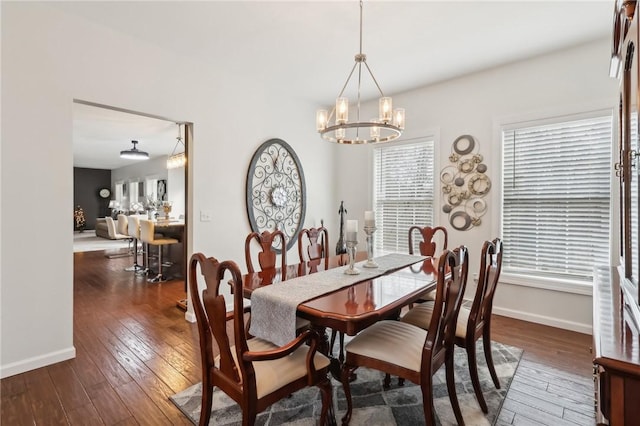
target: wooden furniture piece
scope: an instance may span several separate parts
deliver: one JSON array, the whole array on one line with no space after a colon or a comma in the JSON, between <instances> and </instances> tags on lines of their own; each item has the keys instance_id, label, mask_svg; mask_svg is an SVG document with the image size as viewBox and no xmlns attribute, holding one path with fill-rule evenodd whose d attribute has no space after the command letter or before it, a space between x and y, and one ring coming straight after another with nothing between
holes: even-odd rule
<instances>
[{"instance_id":1,"label":"wooden furniture piece","mask_svg":"<svg viewBox=\"0 0 640 426\"><path fill-rule=\"evenodd\" d=\"M471 380L479 405L485 414L489 411L481 389L477 370L476 351L475 342L482 337L485 358L491 377L496 388L500 389L500 383L493 362L491 348L491 318L493 301L502 266L503 243L499 238L492 241L485 241L482 249L480 269L475 295L470 308L461 307L457 322L454 343L466 350ZM430 326L433 309L432 302L426 302L417 305L401 318L401 321L415 325L426 330Z\"/></svg>"},{"instance_id":2,"label":"wooden furniture piece","mask_svg":"<svg viewBox=\"0 0 640 426\"><path fill-rule=\"evenodd\" d=\"M246 331L241 283L242 277L237 265L232 261L219 262L214 258L207 258L199 252L191 257L190 266L189 285L199 333L202 371L202 408L199 422L201 426L208 425L212 406L213 387L217 387L238 403L242 410L242 424L247 426L255 424L256 415L272 404L307 386L318 386L322 394L322 407L319 425L336 424L332 408L332 386L328 376L329 359L317 352L318 335L309 329L287 345L279 347L259 338L249 338ZM225 298L220 292L220 284L227 272L231 275L231 280L234 284L233 312L226 312ZM200 298L199 273L204 277L205 288ZM221 355L214 358L214 339ZM232 321L230 337L227 330L227 321Z\"/></svg>"},{"instance_id":3,"label":"wooden furniture piece","mask_svg":"<svg viewBox=\"0 0 640 426\"><path fill-rule=\"evenodd\" d=\"M318 271L318 267L323 261L325 271L329 266L329 241L328 230L323 226L319 228L302 229L298 235L298 250L300 263L306 263L307 273L313 273ZM340 359L343 360L344 337L344 333L339 333L339 337ZM329 351L332 351L338 333L332 329L329 346Z\"/></svg>"},{"instance_id":4,"label":"wooden furniture piece","mask_svg":"<svg viewBox=\"0 0 640 426\"><path fill-rule=\"evenodd\" d=\"M598 425L610 425L615 426L636 424L640 418L640 405L637 400L640 393L640 320L626 304L625 297L621 289L618 269L603 265L594 268L594 313L593 344L596 421Z\"/></svg>"},{"instance_id":5,"label":"wooden furniture piece","mask_svg":"<svg viewBox=\"0 0 640 426\"><path fill-rule=\"evenodd\" d=\"M158 274L154 277L148 277L147 282L158 283L167 281L167 277L163 273L163 247L178 243L178 239L157 236L155 232L155 225L154 221L146 220L140 220L140 240L148 246L156 246L158 250ZM149 265L149 249L148 247L146 256L147 260L146 264Z\"/></svg>"},{"instance_id":6,"label":"wooden furniture piece","mask_svg":"<svg viewBox=\"0 0 640 426\"><path fill-rule=\"evenodd\" d=\"M346 346L346 359L342 368L341 379L344 387L348 410L342 420L342 425L347 425L350 420L353 406L349 382L350 377L358 367L367 367L388 373L383 387L389 388L388 374L394 374L420 385L422 393L425 421L430 425L435 425L435 416L433 404L432 377L442 365L446 364L446 373L447 389L458 425L464 425L456 394L453 363L455 328L464 293L468 268L468 260L467 249L463 246L453 251L445 251L439 259L435 303L430 304L433 308L433 320L427 330L399 321L386 320L375 323L352 339Z\"/></svg>"},{"instance_id":7,"label":"wooden furniture piece","mask_svg":"<svg viewBox=\"0 0 640 426\"><path fill-rule=\"evenodd\" d=\"M269 283L277 282L277 274L281 273L281 280L285 280L287 271L286 262L286 254L280 251L280 267L277 266L277 256L273 247L278 238L280 242L280 247L287 247L285 234L277 228L274 232L264 231L261 233L253 232L248 235L245 241L245 258L248 272L253 273L255 272L251 256L251 243L255 240L259 243L261 250L258 254L258 262L261 270L260 273L262 279ZM300 318L296 318L296 329L300 332L309 328L309 322Z\"/></svg>"},{"instance_id":8,"label":"wooden furniture piece","mask_svg":"<svg viewBox=\"0 0 640 426\"><path fill-rule=\"evenodd\" d=\"M441 226L429 227L413 226L409 228L408 235L409 253L414 255L414 244L413 237L417 230L423 240L419 242L419 254L424 256L435 257L437 258L442 251L447 249L448 241L448 234L446 228ZM426 293L420 301L435 300L435 292ZM438 248L438 243L442 246ZM409 308L413 308L412 304Z\"/></svg>"},{"instance_id":9,"label":"wooden furniture piece","mask_svg":"<svg viewBox=\"0 0 640 426\"><path fill-rule=\"evenodd\" d=\"M348 335L353 336L376 322L390 317L399 312L405 306L418 300L424 292L435 289L437 272L424 272L431 269L419 267L419 263L370 279L363 279L352 285L302 303L298 306L297 315L309 320L315 328L331 328ZM261 272L247 273L243 278L243 295L250 300L252 292L263 285ZM304 264L287 266L286 278L289 279L304 275L308 272ZM329 269L345 265L343 255L337 255L329 258ZM366 260L367 252L357 252L356 261ZM272 281L264 285L272 285L281 281ZM433 259L429 258L420 263L427 262L431 263Z\"/></svg>"},{"instance_id":10,"label":"wooden furniture piece","mask_svg":"<svg viewBox=\"0 0 640 426\"><path fill-rule=\"evenodd\" d=\"M251 244L253 240L257 241L260 246L261 250L258 254L258 262L260 267L263 271L276 268L277 255L274 249L274 244L279 237L281 249L286 247L286 238L284 234L281 230L276 229L274 232L264 231L262 233L254 232L250 233L246 238L245 243L245 257L247 269L249 273L255 272L251 255ZM280 265L281 271L286 271L286 254L281 251L280 256L281 260Z\"/></svg>"},{"instance_id":11,"label":"wooden furniture piece","mask_svg":"<svg viewBox=\"0 0 640 426\"><path fill-rule=\"evenodd\" d=\"M419 252L421 255L433 257L434 256L438 256L440 252L447 249L448 237L446 228L439 226L433 227L425 226L427 227L413 226L409 228L408 236L409 248L409 254L414 254L414 246L413 235L417 230L423 239L419 244ZM442 245L438 251L437 243L438 239L442 241ZM436 239L434 242L434 236Z\"/></svg>"},{"instance_id":12,"label":"wooden furniture piece","mask_svg":"<svg viewBox=\"0 0 640 426\"><path fill-rule=\"evenodd\" d=\"M638 124L640 87L639 77L640 33L639 13L635 1L616 0L614 10L614 30L610 74L620 79L618 119L618 131L614 132L618 157L614 167L619 178L619 197L612 196L615 211L619 211L618 235L620 244L610 246L615 260L614 265L597 265L594 270L593 323L593 353L596 420L597 424L618 426L623 425L637 424L640 417L640 405L637 398L640 393L640 255L639 244L640 238L639 219L640 191L638 187L640 179L640 159L637 128ZM619 266L614 266L620 259Z\"/></svg>"},{"instance_id":13,"label":"wooden furniture piece","mask_svg":"<svg viewBox=\"0 0 640 426\"><path fill-rule=\"evenodd\" d=\"M328 269L329 252L329 239L328 230L323 226L319 228L302 229L298 235L298 248L299 258L301 263L306 262L310 273L317 272L318 266L324 259L324 265L325 269ZM305 253L305 247L306 249L306 256Z\"/></svg>"}]
</instances>

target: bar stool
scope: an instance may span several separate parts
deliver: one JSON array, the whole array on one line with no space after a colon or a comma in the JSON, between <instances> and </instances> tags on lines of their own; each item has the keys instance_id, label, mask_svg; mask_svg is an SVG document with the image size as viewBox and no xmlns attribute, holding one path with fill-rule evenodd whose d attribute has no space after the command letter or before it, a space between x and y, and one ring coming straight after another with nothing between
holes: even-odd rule
<instances>
[{"instance_id":1,"label":"bar stool","mask_svg":"<svg viewBox=\"0 0 640 426\"><path fill-rule=\"evenodd\" d=\"M129 235L128 228L128 219L126 215L122 214L117 214L117 233L119 234L128 236L127 241L128 239L128 250L129 254L133 254L133 251L131 245L134 239Z\"/></svg>"},{"instance_id":2,"label":"bar stool","mask_svg":"<svg viewBox=\"0 0 640 426\"><path fill-rule=\"evenodd\" d=\"M142 266L138 264L138 245L140 238L140 227L139 218L136 216L127 216L128 224L128 235L133 238L134 248L134 265L125 269L127 271L134 271L137 273L146 273L147 269L146 259L144 256L144 247L143 250L143 264Z\"/></svg>"},{"instance_id":3,"label":"bar stool","mask_svg":"<svg viewBox=\"0 0 640 426\"><path fill-rule=\"evenodd\" d=\"M172 238L160 237L156 237L155 230L155 225L153 221L143 219L139 221L140 223L140 238L142 242L148 245L153 245L158 247L158 274L153 278L148 278L148 282L152 282L154 283L167 281L167 277L163 275L162 270L163 263L162 259L163 253L163 246L174 244L178 244L179 240ZM147 249L147 259L149 250Z\"/></svg>"}]
</instances>

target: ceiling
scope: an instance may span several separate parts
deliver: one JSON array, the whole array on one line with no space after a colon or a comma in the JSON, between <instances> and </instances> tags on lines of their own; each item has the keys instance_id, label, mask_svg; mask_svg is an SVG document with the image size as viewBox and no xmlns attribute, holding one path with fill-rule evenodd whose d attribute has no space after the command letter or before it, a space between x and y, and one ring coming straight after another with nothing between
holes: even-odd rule
<instances>
[{"instance_id":1,"label":"ceiling","mask_svg":"<svg viewBox=\"0 0 640 426\"><path fill-rule=\"evenodd\" d=\"M282 89L283 94L323 106L330 105L346 80L359 46L359 7L356 1L187 1L93 2L52 2L51 6L169 50L180 56L198 57L200 61L220 64L222 57L229 72L260 73L262 80ZM538 55L609 37L613 15L613 1L428 1L370 1L364 3L363 32L363 51L367 56L367 61L385 94L393 94ZM140 140L139 148L153 152L155 143L164 155L172 151L178 130L175 124L139 117L120 117L121 113L92 111L87 107L74 112L74 150L77 154L76 164L84 167L113 168L122 166L115 159L103 163L102 154L130 148L130 139ZM363 97L375 97L375 87L371 83L363 79ZM85 143L93 143L92 148L84 148ZM101 144L110 144L104 151Z\"/></svg>"}]
</instances>

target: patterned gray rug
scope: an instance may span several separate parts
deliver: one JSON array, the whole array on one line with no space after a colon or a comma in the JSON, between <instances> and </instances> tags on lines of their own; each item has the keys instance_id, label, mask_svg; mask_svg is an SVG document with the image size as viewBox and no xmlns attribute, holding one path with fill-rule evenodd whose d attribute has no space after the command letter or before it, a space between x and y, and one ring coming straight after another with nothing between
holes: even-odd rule
<instances>
[{"instance_id":1,"label":"patterned gray rug","mask_svg":"<svg viewBox=\"0 0 640 426\"><path fill-rule=\"evenodd\" d=\"M420 387L410 382L401 387L397 387L397 378L393 378L391 389L387 391L382 390L383 373L360 367L356 372L358 377L351 385L354 407L350 425L359 426L421 425L425 424ZM470 379L465 351L456 347L455 358L455 375L457 395L466 424L474 426L493 425L497 418L506 394L522 355L522 350L495 342L492 345L492 355L502 388L496 390L486 367L480 339L477 348L481 386L490 412L485 415L477 403ZM258 415L256 425L315 425L319 417L321 405L317 388L306 388L274 404L266 411ZM210 425L241 425L241 412L237 404L222 392L215 389ZM434 403L438 425L456 425L446 387L444 365L434 376ZM194 424L198 424L201 402L201 382L169 398ZM333 379L334 403L338 425L346 409L346 402L341 383Z\"/></svg>"}]
</instances>

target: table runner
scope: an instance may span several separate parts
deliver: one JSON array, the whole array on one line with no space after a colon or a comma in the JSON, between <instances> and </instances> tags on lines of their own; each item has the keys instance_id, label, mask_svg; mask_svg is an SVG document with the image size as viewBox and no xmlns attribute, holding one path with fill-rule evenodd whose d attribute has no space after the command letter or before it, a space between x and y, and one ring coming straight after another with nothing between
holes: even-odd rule
<instances>
[{"instance_id":1,"label":"table runner","mask_svg":"<svg viewBox=\"0 0 640 426\"><path fill-rule=\"evenodd\" d=\"M392 271L425 260L426 256L419 256L403 254L390 254L375 258L378 268L363 268L365 261L359 262L355 265L362 272L357 275L350 275L343 273L348 265L286 280L280 283L259 288L253 291L251 298L251 321L250 334L268 340L279 346L285 345L296 337L296 313L298 305L321 295L335 291L353 284L380 276Z\"/></svg>"}]
</instances>

